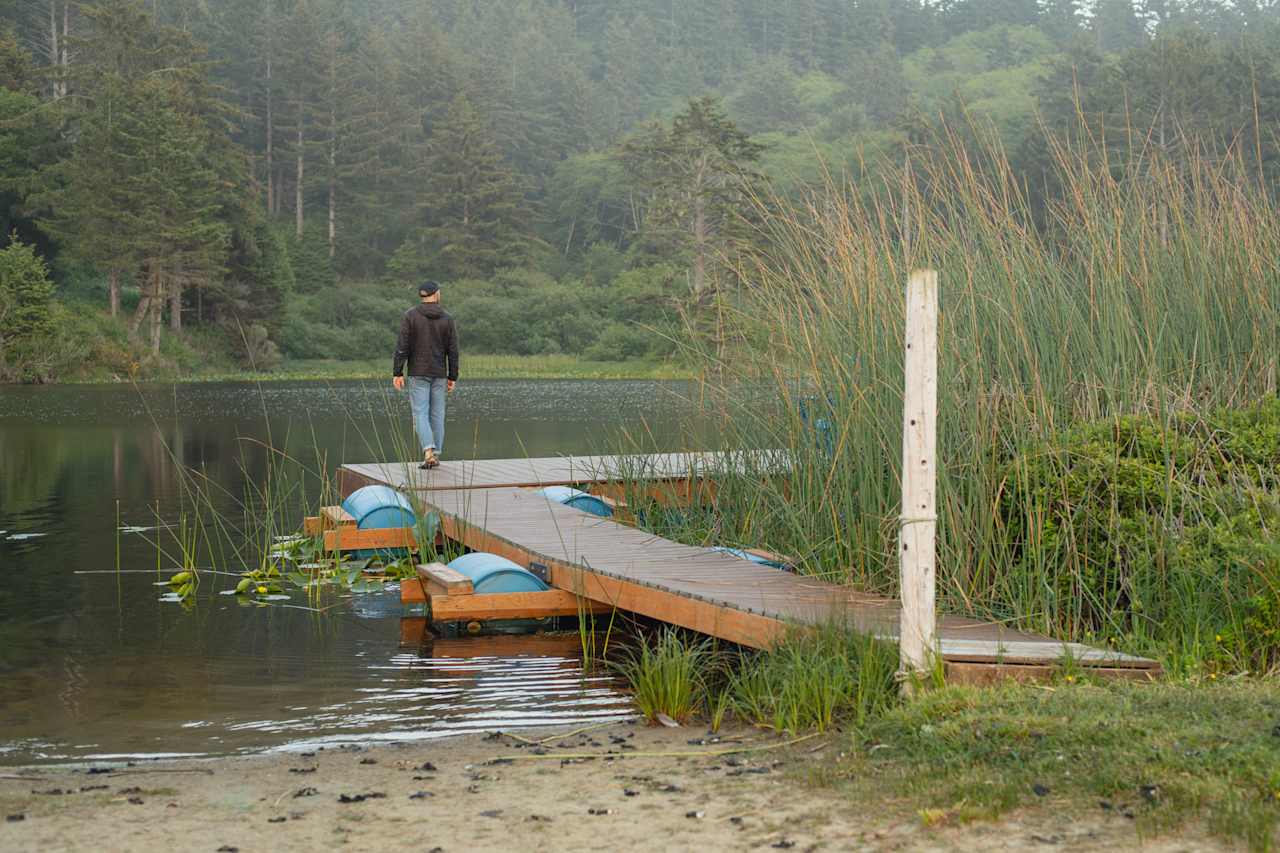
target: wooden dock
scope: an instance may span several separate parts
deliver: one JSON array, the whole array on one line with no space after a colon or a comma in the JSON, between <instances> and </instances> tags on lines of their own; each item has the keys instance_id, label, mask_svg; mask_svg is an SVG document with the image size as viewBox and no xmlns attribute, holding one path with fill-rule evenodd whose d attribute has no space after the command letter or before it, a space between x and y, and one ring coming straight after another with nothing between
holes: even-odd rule
<instances>
[{"instance_id":1,"label":"wooden dock","mask_svg":"<svg viewBox=\"0 0 1280 853\"><path fill-rule=\"evenodd\" d=\"M549 485L591 486L615 482L619 477L676 483L714 477L717 472L731 469L782 473L786 460L773 452L747 458L706 454L446 462L430 472L412 466L389 464L343 465L339 475L342 495L368 484L388 484L408 494L420 510L438 512L444 534L474 550L499 554L546 577L551 585L600 604L629 611L748 646L766 648L791 625L837 620L884 638L896 638L900 602L768 567L713 550L674 542L632 527L547 500L531 489ZM1010 629L1001 625L955 616L941 616L937 633L949 677L969 681L1044 676L1066 656L1101 675L1146 679L1160 670L1154 661Z\"/></svg>"}]
</instances>

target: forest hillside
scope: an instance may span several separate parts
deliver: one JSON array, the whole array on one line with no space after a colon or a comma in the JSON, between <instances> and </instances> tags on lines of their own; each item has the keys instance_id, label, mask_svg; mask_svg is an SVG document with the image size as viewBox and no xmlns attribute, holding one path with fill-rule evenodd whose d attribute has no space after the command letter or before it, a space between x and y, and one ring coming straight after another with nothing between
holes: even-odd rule
<instances>
[{"instance_id":1,"label":"forest hillside","mask_svg":"<svg viewBox=\"0 0 1280 853\"><path fill-rule=\"evenodd\" d=\"M916 149L996 138L1033 210L1045 211L1058 191L1046 139L1102 138L1118 169L1134 151L1157 150L1168 160L1236 155L1270 188L1280 165L1280 5L1268 0L1097 0L311 0L0 0L0 382L185 375L389 358L397 317L413 300L411 286L426 276L443 282L467 352L641 362L663 360L686 335L715 337L715 312L752 284L735 259L761 237L753 224L774 199L796 199L828 180L868 195Z\"/></svg>"}]
</instances>

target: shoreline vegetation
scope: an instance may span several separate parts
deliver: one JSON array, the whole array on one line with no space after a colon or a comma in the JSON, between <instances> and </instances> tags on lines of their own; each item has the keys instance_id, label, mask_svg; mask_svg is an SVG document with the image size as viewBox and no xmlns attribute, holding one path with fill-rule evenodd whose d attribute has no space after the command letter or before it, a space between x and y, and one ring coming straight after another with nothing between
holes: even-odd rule
<instances>
[{"instance_id":1,"label":"shoreline vegetation","mask_svg":"<svg viewBox=\"0 0 1280 853\"><path fill-rule=\"evenodd\" d=\"M571 379L588 380L679 380L695 378L694 370L677 362L634 359L622 361L593 361L578 356L561 354L536 356L471 354L463 354L464 381L480 379L541 380ZM58 384L71 384L168 383L375 380L389 380L391 375L391 358L347 361L332 359L290 360L271 370L260 370L216 367L205 370L186 371L173 368L160 369L132 379L114 373L108 376L96 375L61 380Z\"/></svg>"},{"instance_id":2,"label":"shoreline vegetation","mask_svg":"<svg viewBox=\"0 0 1280 853\"><path fill-rule=\"evenodd\" d=\"M642 849L658 836L674 849L1020 849L1050 845L1063 849L1180 851L1271 850L1280 784L1275 772L1277 698L1260 681L1247 680L1211 685L1056 684L1035 687L949 688L933 691L862 726L793 737L737 724L712 733L695 724L673 728L617 722L568 730L523 728L372 747L328 745L260 755L6 768L0 783L0 836L9 850L89 849L108 836L121 849L241 849L306 850L350 840L365 850L402 845L408 826L428 848L453 849L458 838L474 850L507 850L515 832L533 849L596 850L603 830L617 849Z\"/></svg>"}]
</instances>

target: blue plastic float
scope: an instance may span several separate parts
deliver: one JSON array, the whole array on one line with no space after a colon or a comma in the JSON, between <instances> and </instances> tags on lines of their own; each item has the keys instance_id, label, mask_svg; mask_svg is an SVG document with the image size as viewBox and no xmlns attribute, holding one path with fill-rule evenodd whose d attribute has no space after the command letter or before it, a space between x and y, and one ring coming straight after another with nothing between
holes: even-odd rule
<instances>
[{"instance_id":1,"label":"blue plastic float","mask_svg":"<svg viewBox=\"0 0 1280 853\"><path fill-rule=\"evenodd\" d=\"M341 506L355 520L357 529L414 528L417 520L412 506L403 494L385 485L369 485L356 490L344 500ZM404 555L406 549L384 548L380 549L364 549L354 552L353 556L359 559L369 558L378 555L389 556L394 559Z\"/></svg>"},{"instance_id":2,"label":"blue plastic float","mask_svg":"<svg viewBox=\"0 0 1280 853\"><path fill-rule=\"evenodd\" d=\"M472 580L474 594L529 592L546 591L551 587L526 569L499 555L483 552L472 552L456 558L447 565Z\"/></svg>"},{"instance_id":3,"label":"blue plastic float","mask_svg":"<svg viewBox=\"0 0 1280 853\"><path fill-rule=\"evenodd\" d=\"M605 501L596 496L580 490L565 486L550 486L536 492L552 501L576 508L596 516L608 518L613 516L613 510Z\"/></svg>"}]
</instances>

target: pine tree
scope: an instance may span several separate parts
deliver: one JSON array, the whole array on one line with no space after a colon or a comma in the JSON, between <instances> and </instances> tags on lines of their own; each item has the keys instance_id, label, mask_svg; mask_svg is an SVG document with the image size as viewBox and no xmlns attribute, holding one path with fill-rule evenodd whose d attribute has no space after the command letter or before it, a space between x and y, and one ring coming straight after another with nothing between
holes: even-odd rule
<instances>
[{"instance_id":1,"label":"pine tree","mask_svg":"<svg viewBox=\"0 0 1280 853\"><path fill-rule=\"evenodd\" d=\"M716 291L712 266L717 255L730 249L736 240L735 231L748 211L750 198L760 189L762 178L754 169L763 149L729 119L716 99L708 97L691 100L685 110L674 118L670 128L654 124L622 146L620 156L646 202L642 230L657 247L687 255L690 265L690 291L695 303L706 303Z\"/></svg>"},{"instance_id":2,"label":"pine tree","mask_svg":"<svg viewBox=\"0 0 1280 853\"><path fill-rule=\"evenodd\" d=\"M203 286L221 271L229 229L223 217L228 191L241 183L243 161L228 139L228 108L209 81L201 50L185 32L156 25L138 2L121 2L82 10L89 28L85 39L73 43L78 60L68 81L77 95L68 116L78 132L73 154L45 172L46 191L38 198L51 213L42 223L76 255L103 270L110 279L113 309L117 306L119 277L140 272L145 292L130 328L133 332L150 315L152 351L158 355L163 312L168 303L171 328L180 329L184 289Z\"/></svg>"},{"instance_id":3,"label":"pine tree","mask_svg":"<svg viewBox=\"0 0 1280 853\"><path fill-rule=\"evenodd\" d=\"M1119 52L1143 44L1146 40L1146 29L1134 6L1133 0L1099 0L1094 7L1091 25L1097 49L1105 53Z\"/></svg>"},{"instance_id":4,"label":"pine tree","mask_svg":"<svg viewBox=\"0 0 1280 853\"><path fill-rule=\"evenodd\" d=\"M483 120L465 96L457 95L442 121L433 129L428 154L422 168L422 192L418 206L425 224L398 249L394 271L407 276L431 275L442 278L484 277L503 267L515 265L527 257L533 246L529 225L529 211L513 172L503 160Z\"/></svg>"},{"instance_id":5,"label":"pine tree","mask_svg":"<svg viewBox=\"0 0 1280 853\"><path fill-rule=\"evenodd\" d=\"M26 377L34 348L48 345L53 328L51 309L54 291L45 262L35 252L34 248L17 240L15 234L6 248L0 251L0 378L9 381Z\"/></svg>"}]
</instances>

